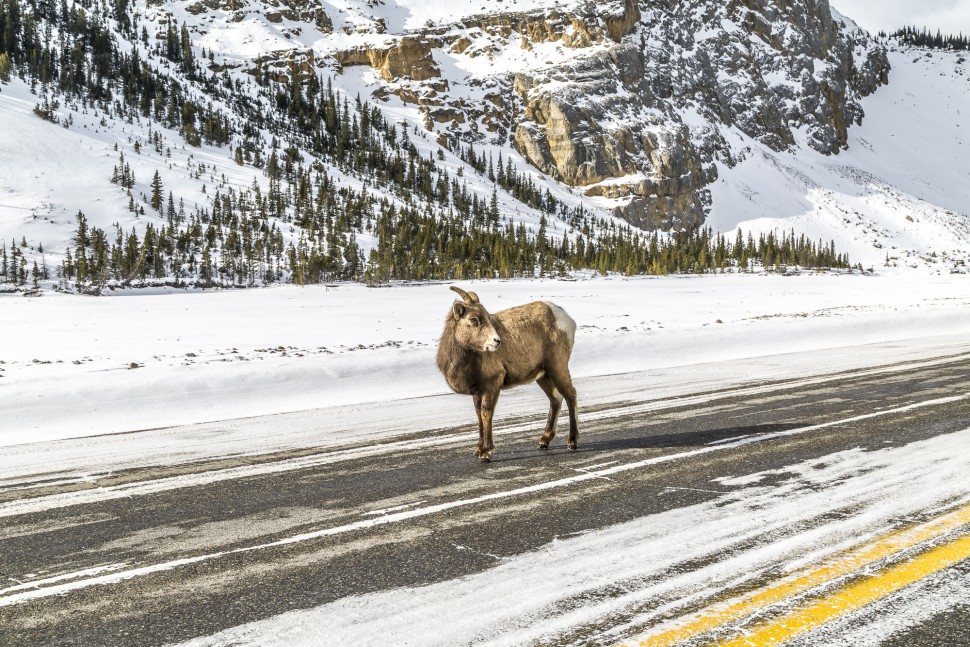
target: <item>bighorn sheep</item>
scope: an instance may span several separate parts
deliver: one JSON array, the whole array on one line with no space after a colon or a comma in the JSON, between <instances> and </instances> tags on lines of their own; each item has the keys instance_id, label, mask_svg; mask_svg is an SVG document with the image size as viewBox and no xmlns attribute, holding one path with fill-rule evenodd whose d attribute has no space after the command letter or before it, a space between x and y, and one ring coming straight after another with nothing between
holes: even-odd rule
<instances>
[{"instance_id":1,"label":"bighorn sheep","mask_svg":"<svg viewBox=\"0 0 970 647\"><path fill-rule=\"evenodd\" d=\"M547 449L556 432L556 425L564 397L568 406L570 428L567 447L574 451L577 447L578 430L576 406L576 391L572 383L568 363L574 343L576 327L575 321L559 306L548 302L534 302L490 314L480 303L477 295L452 286L452 290L462 297L463 301L455 301L446 319L437 354L437 365L452 390L460 394L471 395L478 418L479 438L476 454L482 462L490 462L494 447L492 433L493 414L501 390L536 381L548 397L550 404L545 430L539 441L539 449Z\"/></svg>"}]
</instances>

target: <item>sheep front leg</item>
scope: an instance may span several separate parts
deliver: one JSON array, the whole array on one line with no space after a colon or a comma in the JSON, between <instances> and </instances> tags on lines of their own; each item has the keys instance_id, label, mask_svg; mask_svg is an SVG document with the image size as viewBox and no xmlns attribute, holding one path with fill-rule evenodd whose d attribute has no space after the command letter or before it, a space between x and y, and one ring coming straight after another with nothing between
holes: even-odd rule
<instances>
[{"instance_id":1,"label":"sheep front leg","mask_svg":"<svg viewBox=\"0 0 970 647\"><path fill-rule=\"evenodd\" d=\"M481 401L481 413L482 435L479 456L480 462L490 462L494 448L492 432L493 417L500 391L498 387L483 394Z\"/></svg>"},{"instance_id":2,"label":"sheep front leg","mask_svg":"<svg viewBox=\"0 0 970 647\"><path fill-rule=\"evenodd\" d=\"M478 424L479 440L475 452L476 457L481 457L484 444L484 428L482 414L482 395L473 395L473 401L476 413Z\"/></svg>"}]
</instances>

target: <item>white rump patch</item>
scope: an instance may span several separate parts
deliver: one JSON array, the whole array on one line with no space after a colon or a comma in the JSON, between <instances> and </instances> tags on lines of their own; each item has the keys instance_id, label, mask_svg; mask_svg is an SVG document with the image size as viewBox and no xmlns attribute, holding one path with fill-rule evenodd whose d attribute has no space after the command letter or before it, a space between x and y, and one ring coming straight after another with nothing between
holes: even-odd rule
<instances>
[{"instance_id":1,"label":"white rump patch","mask_svg":"<svg viewBox=\"0 0 970 647\"><path fill-rule=\"evenodd\" d=\"M564 332L569 339L571 343L575 341L576 323L560 306L550 302L543 302L549 307L555 318L556 324L559 329Z\"/></svg>"}]
</instances>

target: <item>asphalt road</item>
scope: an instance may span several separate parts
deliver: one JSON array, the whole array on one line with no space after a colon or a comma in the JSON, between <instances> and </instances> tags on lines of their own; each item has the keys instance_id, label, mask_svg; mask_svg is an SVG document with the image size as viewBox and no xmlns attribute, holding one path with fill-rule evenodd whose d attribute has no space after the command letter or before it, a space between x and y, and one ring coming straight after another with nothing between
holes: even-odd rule
<instances>
[{"instance_id":1,"label":"asphalt road","mask_svg":"<svg viewBox=\"0 0 970 647\"><path fill-rule=\"evenodd\" d=\"M506 433L497 436L493 462L482 466L472 455L475 440L470 427L443 429L375 445L292 452L118 472L86 482L38 479L28 487L0 489L0 645L157 645L180 641L296 609L310 608L351 595L445 581L490 569L504 559L540 548L557 538L597 529L722 496L731 486L712 488L712 479L779 468L854 447L883 449L970 427L970 399L947 400L947 396L970 393L970 363L965 357L886 370L854 372L815 380L760 384L661 402L625 402L608 409L581 410L580 451L567 452L561 435L545 453L536 449L542 417L506 423ZM970 645L967 605L957 606L895 636L888 645ZM596 627L582 627L569 640L596 644ZM603 478L595 475L602 465L640 465ZM732 439L771 436L762 442L738 445ZM908 409L913 402L938 402Z\"/></svg>"}]
</instances>

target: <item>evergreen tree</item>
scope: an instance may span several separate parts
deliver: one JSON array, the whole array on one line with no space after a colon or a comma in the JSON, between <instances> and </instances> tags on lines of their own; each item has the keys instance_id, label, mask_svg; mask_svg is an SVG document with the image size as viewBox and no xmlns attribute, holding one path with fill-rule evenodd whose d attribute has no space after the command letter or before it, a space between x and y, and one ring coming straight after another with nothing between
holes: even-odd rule
<instances>
[{"instance_id":1,"label":"evergreen tree","mask_svg":"<svg viewBox=\"0 0 970 647\"><path fill-rule=\"evenodd\" d=\"M9 83L11 78L12 63L8 52L0 52L0 82Z\"/></svg>"},{"instance_id":2,"label":"evergreen tree","mask_svg":"<svg viewBox=\"0 0 970 647\"><path fill-rule=\"evenodd\" d=\"M150 206L157 211L161 213L163 198L163 185L158 171L156 169L151 184Z\"/></svg>"}]
</instances>

